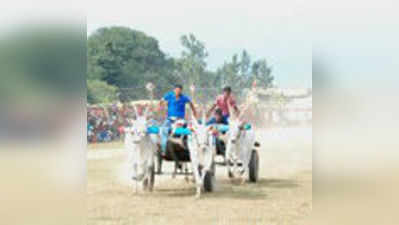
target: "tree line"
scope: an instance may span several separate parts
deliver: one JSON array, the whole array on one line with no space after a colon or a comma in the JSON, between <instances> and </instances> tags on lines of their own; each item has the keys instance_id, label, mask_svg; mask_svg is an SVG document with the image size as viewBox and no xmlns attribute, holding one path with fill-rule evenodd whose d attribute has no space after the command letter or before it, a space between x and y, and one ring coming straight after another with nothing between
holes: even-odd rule
<instances>
[{"instance_id":1,"label":"tree line","mask_svg":"<svg viewBox=\"0 0 399 225\"><path fill-rule=\"evenodd\" d=\"M105 27L96 30L88 37L87 46L87 101L91 104L114 102L118 100L122 102L139 99L148 99L148 93L145 88L146 83L151 82L157 87L154 91L156 96L160 96L167 91L176 83L183 84L186 88L195 83L196 88L206 88L218 91L224 86L229 85L235 90L242 90L250 87L255 79L258 87L269 88L272 84L273 78L271 68L267 63L266 59L253 60L246 50L232 56L230 60L226 61L214 71L208 69L207 64L208 52L204 43L191 34L181 36L180 40L183 50L179 57L172 57L163 52L159 46L158 40L142 32L125 27Z\"/></svg>"}]
</instances>

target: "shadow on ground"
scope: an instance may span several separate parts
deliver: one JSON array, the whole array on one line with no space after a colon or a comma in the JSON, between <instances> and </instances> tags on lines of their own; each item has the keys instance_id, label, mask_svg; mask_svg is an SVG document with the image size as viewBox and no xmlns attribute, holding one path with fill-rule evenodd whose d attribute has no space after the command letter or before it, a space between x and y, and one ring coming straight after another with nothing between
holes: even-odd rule
<instances>
[{"instance_id":1,"label":"shadow on ground","mask_svg":"<svg viewBox=\"0 0 399 225\"><path fill-rule=\"evenodd\" d=\"M256 183L251 184L254 186L256 186L266 188L295 188L299 187L299 185L295 180L287 179L261 179Z\"/></svg>"},{"instance_id":2,"label":"shadow on ground","mask_svg":"<svg viewBox=\"0 0 399 225\"><path fill-rule=\"evenodd\" d=\"M267 198L267 188L295 188L299 187L295 180L285 179L261 179L256 183L246 183L242 185L236 183L229 180L219 180L217 185L218 185L215 192L207 193L202 193L202 198L220 198L243 199L251 199L256 200L263 199ZM194 186L187 188L155 188L155 192L161 197L191 197L195 195L195 190Z\"/></svg>"}]
</instances>

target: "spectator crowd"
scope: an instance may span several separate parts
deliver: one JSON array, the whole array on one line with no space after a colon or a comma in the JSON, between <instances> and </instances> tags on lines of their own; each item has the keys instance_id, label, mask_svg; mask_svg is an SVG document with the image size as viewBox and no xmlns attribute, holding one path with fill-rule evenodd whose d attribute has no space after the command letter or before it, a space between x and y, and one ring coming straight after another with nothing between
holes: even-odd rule
<instances>
[{"instance_id":1,"label":"spectator crowd","mask_svg":"<svg viewBox=\"0 0 399 225\"><path fill-rule=\"evenodd\" d=\"M124 134L124 127L131 126L131 119L135 119L135 111L132 104L113 104L112 105L102 106L96 106L92 105L87 107L87 142L89 143L108 142L120 140ZM142 105L137 106L140 114L143 108Z\"/></svg>"},{"instance_id":2,"label":"spectator crowd","mask_svg":"<svg viewBox=\"0 0 399 225\"><path fill-rule=\"evenodd\" d=\"M123 136L123 127L128 126L129 122L128 118L133 118L134 114L134 110L132 106L122 105L113 104L108 106L87 106L87 139L88 143L108 142L121 139Z\"/></svg>"}]
</instances>

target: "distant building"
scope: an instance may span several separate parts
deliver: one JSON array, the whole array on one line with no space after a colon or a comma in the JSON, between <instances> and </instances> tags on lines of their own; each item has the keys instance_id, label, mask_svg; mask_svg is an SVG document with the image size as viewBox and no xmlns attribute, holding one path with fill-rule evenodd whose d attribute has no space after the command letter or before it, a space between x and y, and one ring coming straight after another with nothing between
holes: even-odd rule
<instances>
[{"instance_id":1,"label":"distant building","mask_svg":"<svg viewBox=\"0 0 399 225\"><path fill-rule=\"evenodd\" d=\"M312 121L312 89L304 88L271 88L267 89L256 89L256 96L259 100L259 104L257 106L260 111L264 116L264 121L269 121L266 123L279 124L290 124L307 123Z\"/></svg>"},{"instance_id":2,"label":"distant building","mask_svg":"<svg viewBox=\"0 0 399 225\"><path fill-rule=\"evenodd\" d=\"M257 89L257 92L259 95L270 96L280 95L284 97L291 98L297 98L306 97L312 95L312 89L310 88L269 88L267 89Z\"/></svg>"}]
</instances>

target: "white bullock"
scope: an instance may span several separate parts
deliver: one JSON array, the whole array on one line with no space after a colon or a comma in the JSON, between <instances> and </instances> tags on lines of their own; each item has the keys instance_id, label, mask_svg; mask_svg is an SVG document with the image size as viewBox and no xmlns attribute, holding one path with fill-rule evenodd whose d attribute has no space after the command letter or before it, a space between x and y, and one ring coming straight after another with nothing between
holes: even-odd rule
<instances>
[{"instance_id":1,"label":"white bullock","mask_svg":"<svg viewBox=\"0 0 399 225\"><path fill-rule=\"evenodd\" d=\"M230 178L237 176L241 179L241 183L245 183L245 176L247 176L251 157L251 153L255 146L255 134L254 129L246 130L244 126L245 123L242 121L241 116L243 115L244 109L239 117L235 117L233 111L230 110L231 114L229 122L228 140L226 146L225 158L227 162L226 165L227 172ZM239 170L238 164L239 160L242 164L242 168ZM230 163L233 163L233 167L232 169Z\"/></svg>"},{"instance_id":2,"label":"white bullock","mask_svg":"<svg viewBox=\"0 0 399 225\"><path fill-rule=\"evenodd\" d=\"M136 120L132 120L133 126L129 127L125 129L125 147L128 152L128 165L130 178L136 181L136 191L137 193L138 182L142 180L143 189L151 191L153 190L154 180L154 160L157 147L153 140L156 139L157 134L148 134L147 131L148 126L147 121L147 117L148 107L142 115L138 114L136 107L134 107L137 116Z\"/></svg>"},{"instance_id":3,"label":"white bullock","mask_svg":"<svg viewBox=\"0 0 399 225\"><path fill-rule=\"evenodd\" d=\"M213 187L213 181L215 169L214 164L215 147L213 143L212 135L210 129L205 124L205 118L203 118L203 122L201 125L194 117L192 121L193 121L192 134L188 138L188 146L190 153L191 162L193 174L195 179L196 189L196 198L200 198L202 188L204 185L205 191L212 191Z\"/></svg>"}]
</instances>

